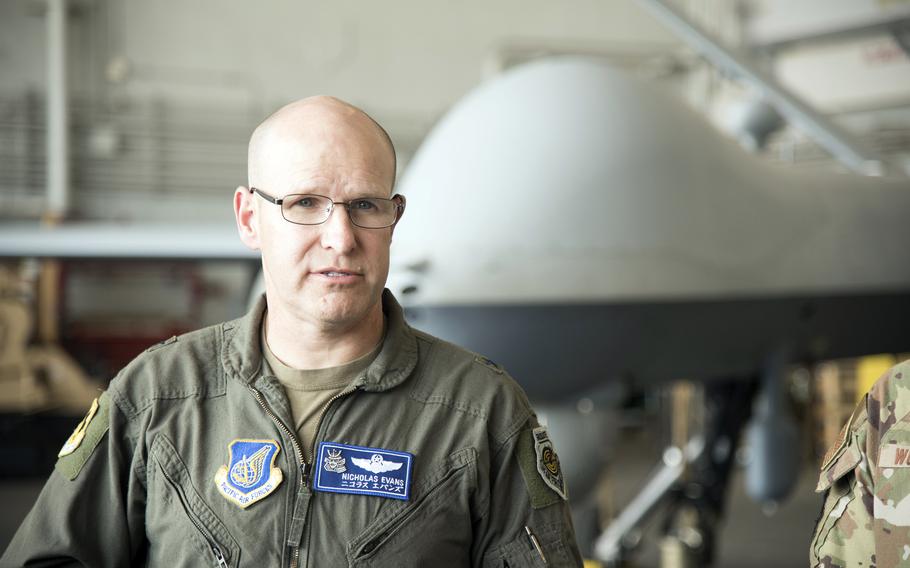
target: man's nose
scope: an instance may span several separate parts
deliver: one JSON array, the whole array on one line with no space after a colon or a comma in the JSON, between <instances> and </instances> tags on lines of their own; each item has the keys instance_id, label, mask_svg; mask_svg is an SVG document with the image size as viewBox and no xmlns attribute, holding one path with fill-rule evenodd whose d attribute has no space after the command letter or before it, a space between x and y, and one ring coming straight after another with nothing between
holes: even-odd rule
<instances>
[{"instance_id":1,"label":"man's nose","mask_svg":"<svg viewBox=\"0 0 910 568\"><path fill-rule=\"evenodd\" d=\"M323 247L332 249L340 253L347 253L354 249L356 244L355 227L351 221L349 213L344 205L340 204L336 204L330 214L328 219L321 225L321 242Z\"/></svg>"}]
</instances>

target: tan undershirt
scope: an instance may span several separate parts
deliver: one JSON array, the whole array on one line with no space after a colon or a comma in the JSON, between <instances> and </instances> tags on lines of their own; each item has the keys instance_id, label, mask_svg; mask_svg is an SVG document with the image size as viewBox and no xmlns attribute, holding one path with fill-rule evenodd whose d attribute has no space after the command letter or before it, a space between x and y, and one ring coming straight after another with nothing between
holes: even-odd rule
<instances>
[{"instance_id":1,"label":"tan undershirt","mask_svg":"<svg viewBox=\"0 0 910 568\"><path fill-rule=\"evenodd\" d=\"M340 366L320 369L296 369L288 366L274 355L268 345L266 334L265 316L261 331L262 351L267 364L285 390L290 406L295 428L307 462L312 463L312 447L322 410L331 399L345 390L355 378L369 366L378 354L382 345L381 340L372 351L355 360Z\"/></svg>"}]
</instances>

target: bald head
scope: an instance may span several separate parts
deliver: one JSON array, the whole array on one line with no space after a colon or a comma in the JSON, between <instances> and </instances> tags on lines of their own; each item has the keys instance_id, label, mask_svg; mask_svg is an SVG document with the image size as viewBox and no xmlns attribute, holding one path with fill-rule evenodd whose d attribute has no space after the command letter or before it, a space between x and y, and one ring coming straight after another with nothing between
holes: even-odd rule
<instances>
[{"instance_id":1,"label":"bald head","mask_svg":"<svg viewBox=\"0 0 910 568\"><path fill-rule=\"evenodd\" d=\"M270 187L275 176L275 169L293 165L296 159L306 154L306 159L319 159L331 166L344 167L349 165L375 174L387 180L389 195L395 182L396 157L393 144L385 130L365 112L337 98L326 96L315 96L293 102L279 109L260 124L251 135L248 153L248 173L250 186L278 192L279 188Z\"/></svg>"}]
</instances>

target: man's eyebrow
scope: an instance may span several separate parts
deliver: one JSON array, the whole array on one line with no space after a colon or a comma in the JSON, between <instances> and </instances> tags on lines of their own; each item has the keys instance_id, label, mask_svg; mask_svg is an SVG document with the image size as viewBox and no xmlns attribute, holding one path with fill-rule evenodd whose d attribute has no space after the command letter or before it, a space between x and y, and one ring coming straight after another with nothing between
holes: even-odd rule
<instances>
[{"instance_id":1,"label":"man's eyebrow","mask_svg":"<svg viewBox=\"0 0 910 568\"><path fill-rule=\"evenodd\" d=\"M352 188L340 197L345 201L366 198L374 198L387 199L391 197L385 188L377 187L368 187ZM304 184L294 186L282 196L305 194L319 195L329 197L328 192L323 188L326 186L319 184Z\"/></svg>"}]
</instances>

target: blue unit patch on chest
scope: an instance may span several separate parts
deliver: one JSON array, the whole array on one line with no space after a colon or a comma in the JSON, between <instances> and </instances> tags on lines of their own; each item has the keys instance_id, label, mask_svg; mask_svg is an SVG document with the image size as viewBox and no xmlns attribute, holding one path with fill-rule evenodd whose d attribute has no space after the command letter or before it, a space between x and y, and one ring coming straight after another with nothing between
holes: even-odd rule
<instances>
[{"instance_id":1,"label":"blue unit patch on chest","mask_svg":"<svg viewBox=\"0 0 910 568\"><path fill-rule=\"evenodd\" d=\"M214 481L219 492L226 498L242 508L246 508L272 493L280 484L283 478L282 471L275 466L275 461L280 448L277 442L273 440L234 439L229 446L230 458L228 464L220 468L215 474Z\"/></svg>"},{"instance_id":2,"label":"blue unit patch on chest","mask_svg":"<svg viewBox=\"0 0 910 568\"><path fill-rule=\"evenodd\" d=\"M318 491L340 493L368 495L405 500L409 500L413 457L411 453L375 448L363 447L322 441L319 446L316 462L316 480L314 488Z\"/></svg>"}]
</instances>

